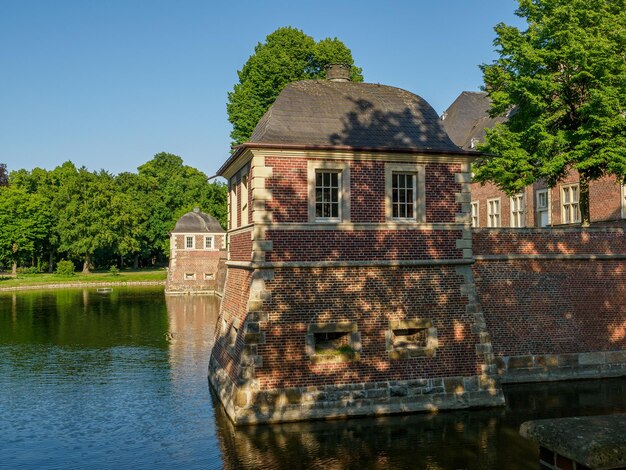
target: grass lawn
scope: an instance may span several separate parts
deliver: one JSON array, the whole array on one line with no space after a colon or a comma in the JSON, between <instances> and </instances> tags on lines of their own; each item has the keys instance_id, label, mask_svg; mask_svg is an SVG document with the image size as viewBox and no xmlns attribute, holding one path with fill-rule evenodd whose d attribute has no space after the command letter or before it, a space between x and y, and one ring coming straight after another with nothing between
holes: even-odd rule
<instances>
[{"instance_id":1,"label":"grass lawn","mask_svg":"<svg viewBox=\"0 0 626 470\"><path fill-rule=\"evenodd\" d=\"M43 273L41 274L18 274L17 278L13 278L6 274L0 273L0 288L7 287L36 286L49 284L105 282L121 282L164 281L166 278L166 271L163 267L158 269L128 270L120 271L119 275L113 275L107 271L101 272L95 272L87 274L77 273L72 276L61 276L54 274Z\"/></svg>"}]
</instances>

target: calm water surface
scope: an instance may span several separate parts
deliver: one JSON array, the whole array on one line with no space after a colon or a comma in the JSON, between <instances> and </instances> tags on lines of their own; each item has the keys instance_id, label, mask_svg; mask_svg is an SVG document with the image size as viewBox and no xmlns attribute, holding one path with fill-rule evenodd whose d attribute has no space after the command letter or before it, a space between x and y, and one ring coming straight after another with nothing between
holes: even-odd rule
<instances>
[{"instance_id":1,"label":"calm water surface","mask_svg":"<svg viewBox=\"0 0 626 470\"><path fill-rule=\"evenodd\" d=\"M497 409L384 418L233 428L209 391L206 375L219 303L210 297L165 297L161 288L115 289L109 294L98 294L95 289L6 293L0 293L0 469L29 468L229 468L289 469L300 468L341 469L345 468L488 469L537 469L537 448L518 436L519 424L528 419L626 411L626 379L512 386L506 387L507 407Z\"/></svg>"}]
</instances>

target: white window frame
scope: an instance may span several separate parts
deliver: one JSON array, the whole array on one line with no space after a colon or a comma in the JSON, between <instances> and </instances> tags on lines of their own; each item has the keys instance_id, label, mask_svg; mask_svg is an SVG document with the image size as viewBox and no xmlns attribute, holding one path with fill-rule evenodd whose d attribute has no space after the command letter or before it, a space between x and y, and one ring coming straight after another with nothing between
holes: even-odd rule
<instances>
[{"instance_id":1,"label":"white window frame","mask_svg":"<svg viewBox=\"0 0 626 470\"><path fill-rule=\"evenodd\" d=\"M578 183L561 185L561 224L573 224L581 222L580 203L580 189ZM577 199L574 202L573 199L566 203L566 195L569 191L569 197L571 198L573 188L576 188ZM576 209L573 208L575 204ZM570 219L567 222L566 219Z\"/></svg>"},{"instance_id":2,"label":"white window frame","mask_svg":"<svg viewBox=\"0 0 626 470\"><path fill-rule=\"evenodd\" d=\"M348 222L350 219L350 168L348 162L314 161L308 161L307 168L308 192L308 220L310 223L329 222L339 223L340 222ZM318 172L338 172L338 184L339 188L338 193L338 217L316 217L316 176Z\"/></svg>"},{"instance_id":3,"label":"white window frame","mask_svg":"<svg viewBox=\"0 0 626 470\"><path fill-rule=\"evenodd\" d=\"M510 197L510 227L517 228L521 228L525 227L526 211L525 196L526 195L522 192Z\"/></svg>"},{"instance_id":4,"label":"white window frame","mask_svg":"<svg viewBox=\"0 0 626 470\"><path fill-rule=\"evenodd\" d=\"M537 189L535 192L535 199L536 227L542 227L541 222L541 213L546 211L547 215L547 222L546 226L550 226L552 221L551 206L551 192L549 188L543 189ZM540 206L539 201L540 195L545 194L546 202L546 206L544 207Z\"/></svg>"},{"instance_id":5,"label":"white window frame","mask_svg":"<svg viewBox=\"0 0 626 470\"><path fill-rule=\"evenodd\" d=\"M621 186L621 215L623 219L626 219L626 184L625 184Z\"/></svg>"},{"instance_id":6,"label":"white window frame","mask_svg":"<svg viewBox=\"0 0 626 470\"><path fill-rule=\"evenodd\" d=\"M501 227L502 223L501 216L501 198L500 197L494 198L487 199L487 226L490 228L497 228ZM493 203L497 203L497 209L497 213L492 210L496 205ZM493 222L496 221L496 223Z\"/></svg>"},{"instance_id":7,"label":"white window frame","mask_svg":"<svg viewBox=\"0 0 626 470\"><path fill-rule=\"evenodd\" d=\"M420 223L425 222L425 166L411 163L385 163L385 209L387 222L402 223ZM409 174L414 176L413 179L414 186L413 191L413 217L407 218L393 217L393 174Z\"/></svg>"},{"instance_id":8,"label":"white window frame","mask_svg":"<svg viewBox=\"0 0 626 470\"><path fill-rule=\"evenodd\" d=\"M192 250L195 249L195 236L193 235L184 234L184 249L188 250ZM187 242L188 242L189 239L191 239L191 247L189 247Z\"/></svg>"},{"instance_id":9,"label":"white window frame","mask_svg":"<svg viewBox=\"0 0 626 470\"><path fill-rule=\"evenodd\" d=\"M238 216L237 207L237 199L238 193L237 189L238 179L238 174L230 179L230 199L229 197L230 205L229 211L230 227L231 230L238 228L237 219L237 214Z\"/></svg>"},{"instance_id":10,"label":"white window frame","mask_svg":"<svg viewBox=\"0 0 626 470\"><path fill-rule=\"evenodd\" d=\"M480 221L479 217L480 211L480 202L478 201L473 201L470 203L471 213L471 227L474 228L479 228L480 226Z\"/></svg>"},{"instance_id":11,"label":"white window frame","mask_svg":"<svg viewBox=\"0 0 626 470\"><path fill-rule=\"evenodd\" d=\"M212 235L205 235L204 240L204 249L213 251L217 249L215 246L215 237ZM207 241L209 241L210 239L210 246L207 246Z\"/></svg>"},{"instance_id":12,"label":"white window frame","mask_svg":"<svg viewBox=\"0 0 626 470\"><path fill-rule=\"evenodd\" d=\"M249 187L249 180L248 176L249 172L249 167L245 166L241 172L239 180L240 182L240 191L241 204L240 202L241 210L241 225L244 226L249 224L248 217L249 219L248 203Z\"/></svg>"}]
</instances>

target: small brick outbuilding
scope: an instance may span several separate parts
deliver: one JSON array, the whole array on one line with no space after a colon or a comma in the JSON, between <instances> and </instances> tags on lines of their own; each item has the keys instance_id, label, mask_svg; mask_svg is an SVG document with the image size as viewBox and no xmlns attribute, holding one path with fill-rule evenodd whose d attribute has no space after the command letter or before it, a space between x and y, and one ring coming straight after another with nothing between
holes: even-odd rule
<instances>
[{"instance_id":1,"label":"small brick outbuilding","mask_svg":"<svg viewBox=\"0 0 626 470\"><path fill-rule=\"evenodd\" d=\"M215 218L201 211L196 207L193 211L185 214L178 220L170 235L170 262L166 285L166 294L201 293L211 294L219 291L220 271L224 271L224 263L226 256L226 233Z\"/></svg>"}]
</instances>

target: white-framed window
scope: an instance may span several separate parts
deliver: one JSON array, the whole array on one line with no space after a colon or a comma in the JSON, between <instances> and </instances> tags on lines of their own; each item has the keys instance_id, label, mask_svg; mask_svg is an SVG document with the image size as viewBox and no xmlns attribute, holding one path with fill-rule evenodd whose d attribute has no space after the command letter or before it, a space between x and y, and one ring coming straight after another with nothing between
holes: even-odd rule
<instances>
[{"instance_id":1,"label":"white-framed window","mask_svg":"<svg viewBox=\"0 0 626 470\"><path fill-rule=\"evenodd\" d=\"M626 219L626 184L623 184L621 188L622 191L621 196L621 212L622 218Z\"/></svg>"},{"instance_id":2,"label":"white-framed window","mask_svg":"<svg viewBox=\"0 0 626 470\"><path fill-rule=\"evenodd\" d=\"M237 213L237 191L238 179L236 175L235 177L231 178L230 183L230 228L231 230L237 228L238 225L237 220L238 211Z\"/></svg>"},{"instance_id":3,"label":"white-framed window","mask_svg":"<svg viewBox=\"0 0 626 470\"><path fill-rule=\"evenodd\" d=\"M194 249L195 247L195 237L191 235L185 235L185 249Z\"/></svg>"},{"instance_id":4,"label":"white-framed window","mask_svg":"<svg viewBox=\"0 0 626 470\"><path fill-rule=\"evenodd\" d=\"M479 227L479 201L475 201L471 202L471 226L475 228Z\"/></svg>"},{"instance_id":5,"label":"white-framed window","mask_svg":"<svg viewBox=\"0 0 626 470\"><path fill-rule=\"evenodd\" d=\"M392 219L414 220L416 216L417 201L416 180L416 174L412 173L392 172Z\"/></svg>"},{"instance_id":6,"label":"white-framed window","mask_svg":"<svg viewBox=\"0 0 626 470\"><path fill-rule=\"evenodd\" d=\"M403 223L412 222L423 222L425 218L425 201L424 194L425 190L424 175L424 166L410 163L386 163L385 167L386 217L387 221Z\"/></svg>"},{"instance_id":7,"label":"white-framed window","mask_svg":"<svg viewBox=\"0 0 626 470\"><path fill-rule=\"evenodd\" d=\"M523 192L515 195L510 198L510 226L516 228L525 227L525 200Z\"/></svg>"},{"instance_id":8,"label":"white-framed window","mask_svg":"<svg viewBox=\"0 0 626 470\"><path fill-rule=\"evenodd\" d=\"M580 222L581 217L579 203L579 184L572 184L570 185L565 185L561 187L561 204L562 224L568 224Z\"/></svg>"},{"instance_id":9,"label":"white-framed window","mask_svg":"<svg viewBox=\"0 0 626 470\"><path fill-rule=\"evenodd\" d=\"M204 239L204 248L208 250L212 250L215 249L214 236L210 235L206 235Z\"/></svg>"},{"instance_id":10,"label":"white-framed window","mask_svg":"<svg viewBox=\"0 0 626 470\"><path fill-rule=\"evenodd\" d=\"M315 185L315 216L316 220L340 220L340 199L341 177L341 172L334 170L316 170L315 176L316 180Z\"/></svg>"},{"instance_id":11,"label":"white-framed window","mask_svg":"<svg viewBox=\"0 0 626 470\"><path fill-rule=\"evenodd\" d=\"M248 223L248 168L249 167L245 166L241 173L240 181L241 213L241 225L247 225Z\"/></svg>"},{"instance_id":12,"label":"white-framed window","mask_svg":"<svg viewBox=\"0 0 626 470\"><path fill-rule=\"evenodd\" d=\"M536 212L537 216L536 225L539 227L545 227L550 225L550 193L549 189L542 189L536 191L535 195L536 201Z\"/></svg>"},{"instance_id":13,"label":"white-framed window","mask_svg":"<svg viewBox=\"0 0 626 470\"><path fill-rule=\"evenodd\" d=\"M308 161L309 222L347 222L350 218L350 197L349 164L341 162L317 161Z\"/></svg>"},{"instance_id":14,"label":"white-framed window","mask_svg":"<svg viewBox=\"0 0 626 470\"><path fill-rule=\"evenodd\" d=\"M500 198L487 199L487 223L488 227L501 227Z\"/></svg>"}]
</instances>

